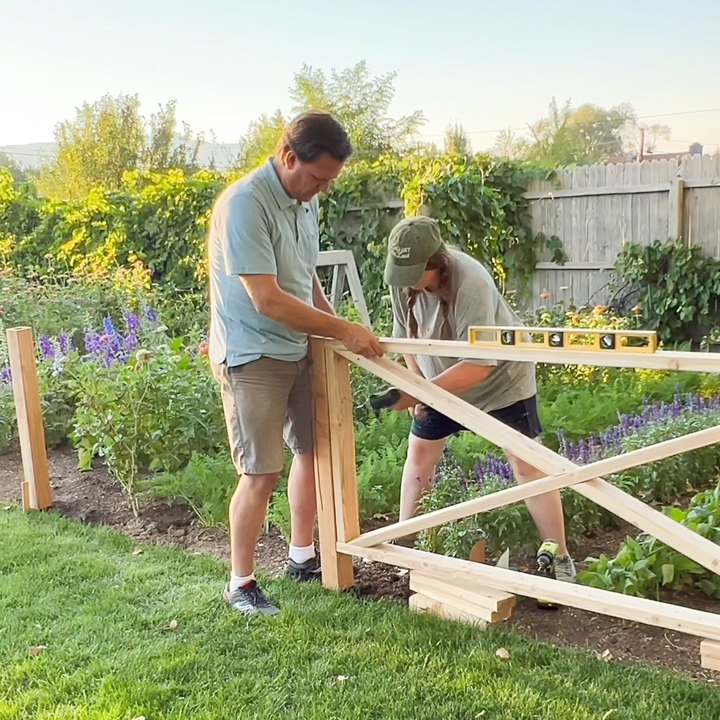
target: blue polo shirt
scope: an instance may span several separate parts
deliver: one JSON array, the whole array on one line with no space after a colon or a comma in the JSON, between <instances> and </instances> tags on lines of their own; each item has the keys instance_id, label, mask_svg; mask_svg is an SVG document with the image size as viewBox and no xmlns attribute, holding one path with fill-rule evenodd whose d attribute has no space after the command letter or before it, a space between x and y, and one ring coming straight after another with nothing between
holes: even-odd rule
<instances>
[{"instance_id":1,"label":"blue polo shirt","mask_svg":"<svg viewBox=\"0 0 720 720\"><path fill-rule=\"evenodd\" d=\"M307 355L307 335L290 330L258 313L238 276L257 274L276 275L279 288L309 305L313 305L313 279L319 252L318 198L308 203L300 203L289 197L281 185L270 158L264 165L231 185L222 192L213 208L208 239L208 260L211 314L209 356L217 365L225 362L232 368L265 357L288 361L299 361Z\"/></svg>"}]
</instances>

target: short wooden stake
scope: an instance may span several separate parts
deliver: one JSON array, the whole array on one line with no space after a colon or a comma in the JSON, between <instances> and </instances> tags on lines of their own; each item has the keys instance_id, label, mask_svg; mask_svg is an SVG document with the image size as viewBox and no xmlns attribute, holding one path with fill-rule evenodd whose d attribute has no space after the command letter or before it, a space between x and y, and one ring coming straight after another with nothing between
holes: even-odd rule
<instances>
[{"instance_id":1,"label":"short wooden stake","mask_svg":"<svg viewBox=\"0 0 720 720\"><path fill-rule=\"evenodd\" d=\"M52 506L52 492L49 480L49 474L35 358L35 352L32 328L20 328L7 329L7 338L22 459L25 480L22 489L23 509L44 509Z\"/></svg>"},{"instance_id":2,"label":"short wooden stake","mask_svg":"<svg viewBox=\"0 0 720 720\"><path fill-rule=\"evenodd\" d=\"M21 484L22 508L25 511L31 509L30 506L29 485L28 481L22 481Z\"/></svg>"},{"instance_id":3,"label":"short wooden stake","mask_svg":"<svg viewBox=\"0 0 720 720\"><path fill-rule=\"evenodd\" d=\"M473 562L484 563L486 562L486 540L481 540L476 543L471 549L469 556L469 560Z\"/></svg>"}]
</instances>

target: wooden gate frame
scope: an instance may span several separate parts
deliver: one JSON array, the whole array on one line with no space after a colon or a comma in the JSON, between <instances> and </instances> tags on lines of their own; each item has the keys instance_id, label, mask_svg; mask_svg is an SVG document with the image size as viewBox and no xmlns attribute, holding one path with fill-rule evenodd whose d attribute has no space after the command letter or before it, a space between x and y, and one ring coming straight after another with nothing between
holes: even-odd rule
<instances>
[{"instance_id":1,"label":"wooden gate frame","mask_svg":"<svg viewBox=\"0 0 720 720\"><path fill-rule=\"evenodd\" d=\"M359 275L352 251L333 250L319 252L318 267L332 267L333 271L330 295L330 302L333 308L337 310L341 303L346 281L353 301L364 325L371 328L371 321L365 300Z\"/></svg>"},{"instance_id":2,"label":"wooden gate frame","mask_svg":"<svg viewBox=\"0 0 720 720\"><path fill-rule=\"evenodd\" d=\"M323 585L337 590L353 586L353 556L432 574L441 581L474 581L482 586L695 635L720 642L720 615L685 607L584 586L389 544L391 540L559 489L569 487L714 572L720 575L720 547L676 522L600 477L720 442L720 427L715 427L624 454L580 466L509 427L388 358L369 360L347 351L340 343L322 338L310 338L314 416L316 488ZM472 431L547 473L547 477L361 534L358 509L352 400L349 369L350 361L455 420ZM720 372L720 355L687 352L615 353L607 351L531 350L509 347L479 347L457 341L382 340L386 352L454 357L707 372Z\"/></svg>"}]
</instances>

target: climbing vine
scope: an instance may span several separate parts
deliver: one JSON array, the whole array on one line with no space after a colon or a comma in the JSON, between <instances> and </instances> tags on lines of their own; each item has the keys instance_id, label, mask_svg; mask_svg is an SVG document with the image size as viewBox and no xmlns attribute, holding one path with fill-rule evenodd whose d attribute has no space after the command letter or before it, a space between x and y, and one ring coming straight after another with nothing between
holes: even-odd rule
<instances>
[{"instance_id":1,"label":"climbing vine","mask_svg":"<svg viewBox=\"0 0 720 720\"><path fill-rule=\"evenodd\" d=\"M428 214L439 220L447 240L486 263L502 286L521 290L526 287L540 253L549 248L555 260L563 260L558 238L532 237L527 202L523 196L528 174L520 165L485 156L428 156L412 154L402 158L382 157L375 162L352 162L321 201L321 249L350 249L355 255L368 305L376 320L388 318L388 295L382 279L387 238L394 224L405 215ZM206 276L204 246L212 203L221 189L237 177L204 170L189 176L177 169L164 173L126 173L121 190L111 192L98 187L80 201L55 201L38 197L31 186L15 184L11 176L0 169L0 261L25 273L44 273L57 268L79 275L101 275L138 260L151 270L154 280L182 291L205 292Z\"/></svg>"},{"instance_id":2,"label":"climbing vine","mask_svg":"<svg viewBox=\"0 0 720 720\"><path fill-rule=\"evenodd\" d=\"M646 327L657 330L660 339L666 343L680 343L688 340L688 329L699 335L709 332L714 339L720 322L720 260L705 257L699 247L686 245L681 241L655 242L649 245L627 244L620 253L616 267L620 283L615 310L627 312L627 303L637 302L637 312L641 312Z\"/></svg>"}]
</instances>

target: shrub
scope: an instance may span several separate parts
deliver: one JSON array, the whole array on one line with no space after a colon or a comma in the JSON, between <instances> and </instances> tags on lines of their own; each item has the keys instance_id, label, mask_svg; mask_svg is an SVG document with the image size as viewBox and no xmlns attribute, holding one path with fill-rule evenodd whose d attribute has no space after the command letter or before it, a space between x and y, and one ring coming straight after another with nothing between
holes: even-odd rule
<instances>
[{"instance_id":1,"label":"shrub","mask_svg":"<svg viewBox=\"0 0 720 720\"><path fill-rule=\"evenodd\" d=\"M109 470L122 485L135 505L134 496L140 474L146 471L177 471L190 461L193 453L212 454L225 447L226 441L219 390L207 367L207 359L199 354L192 355L184 348L181 339L159 343L149 349L141 349L125 363L115 362L103 366L97 363L87 362L78 364L72 381L78 402L74 420L73 440L78 450L80 467L88 469L94 457L103 456Z\"/></svg>"},{"instance_id":2,"label":"shrub","mask_svg":"<svg viewBox=\"0 0 720 720\"><path fill-rule=\"evenodd\" d=\"M154 497L171 497L180 498L190 505L203 526L227 528L229 503L237 485L238 477L231 458L227 452L220 452L214 456L202 455L193 451L189 463L181 470L150 475L142 479L141 487L144 494Z\"/></svg>"}]
</instances>

